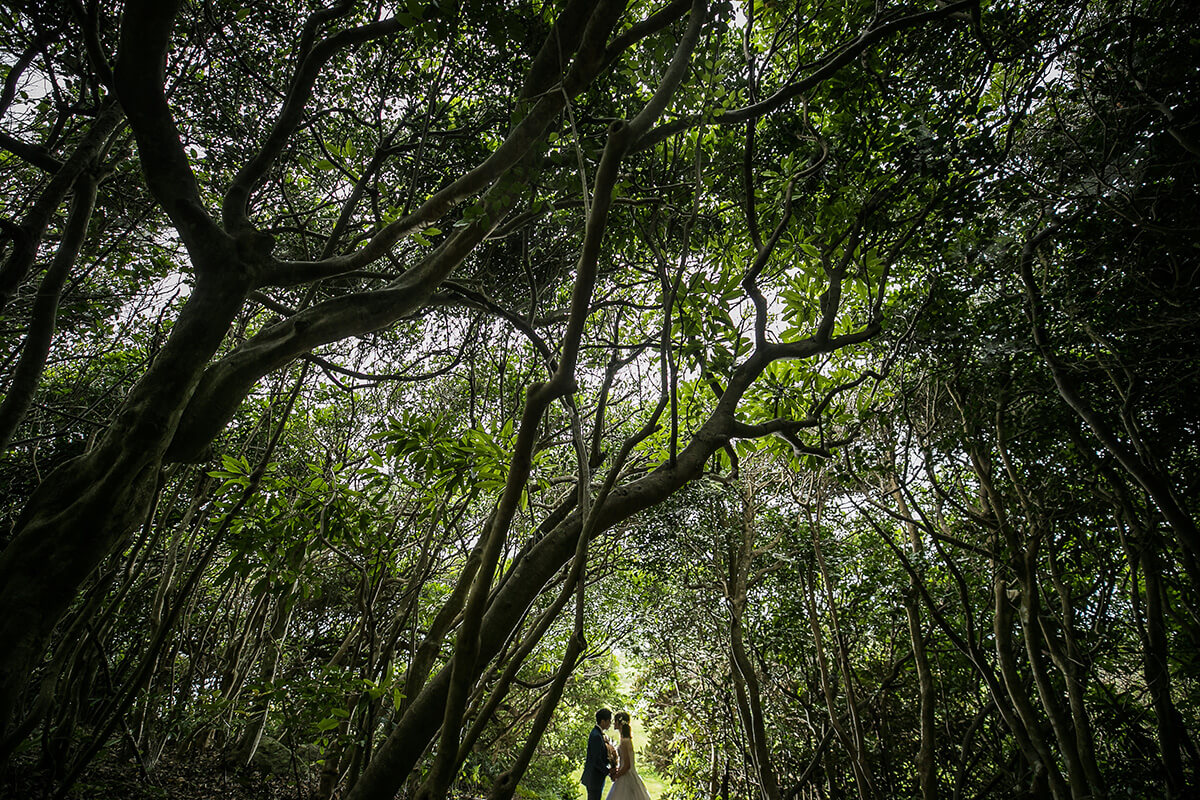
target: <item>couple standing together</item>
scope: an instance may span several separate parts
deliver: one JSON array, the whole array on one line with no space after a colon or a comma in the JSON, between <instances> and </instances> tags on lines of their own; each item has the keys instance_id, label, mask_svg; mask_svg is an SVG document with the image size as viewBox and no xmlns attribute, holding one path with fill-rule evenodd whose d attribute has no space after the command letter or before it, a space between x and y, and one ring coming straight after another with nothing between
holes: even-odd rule
<instances>
[{"instance_id":1,"label":"couple standing together","mask_svg":"<svg viewBox=\"0 0 1200 800\"><path fill-rule=\"evenodd\" d=\"M611 711L603 707L595 713L596 725L589 736L585 763L581 783L587 788L587 800L601 800L605 778L610 776L614 782L606 800L650 800L650 796L635 767L628 713L619 712L614 719ZM619 747L614 745L604 733L614 722L620 734Z\"/></svg>"}]
</instances>

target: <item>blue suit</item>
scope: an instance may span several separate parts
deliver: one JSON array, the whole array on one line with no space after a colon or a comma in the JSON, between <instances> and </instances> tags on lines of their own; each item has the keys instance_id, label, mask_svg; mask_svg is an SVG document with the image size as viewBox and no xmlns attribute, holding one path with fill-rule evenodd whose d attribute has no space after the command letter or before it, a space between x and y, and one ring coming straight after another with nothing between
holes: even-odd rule
<instances>
[{"instance_id":1,"label":"blue suit","mask_svg":"<svg viewBox=\"0 0 1200 800\"><path fill-rule=\"evenodd\" d=\"M610 771L609 755L603 732L597 724L589 735L586 757L581 782L587 789L588 800L600 800L604 786L604 782Z\"/></svg>"}]
</instances>

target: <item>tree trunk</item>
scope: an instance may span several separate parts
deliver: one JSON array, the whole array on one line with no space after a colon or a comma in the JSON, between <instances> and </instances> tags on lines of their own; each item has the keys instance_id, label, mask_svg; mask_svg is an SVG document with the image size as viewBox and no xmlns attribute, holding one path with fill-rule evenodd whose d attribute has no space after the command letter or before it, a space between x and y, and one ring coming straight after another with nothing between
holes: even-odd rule
<instances>
[{"instance_id":1,"label":"tree trunk","mask_svg":"<svg viewBox=\"0 0 1200 800\"><path fill-rule=\"evenodd\" d=\"M1065 800L1072 795L1058 768L1056 760L1046 741L1038 715L1026 692L1017 666L1012 640L1013 608L1008 596L1008 584L1004 576L1005 572L998 561L994 566L993 597L994 605L993 628L997 661L1008 694L1026 732L1037 759L1031 766L1044 775L1055 800Z\"/></svg>"},{"instance_id":2,"label":"tree trunk","mask_svg":"<svg viewBox=\"0 0 1200 800\"><path fill-rule=\"evenodd\" d=\"M93 449L56 469L37 488L17 522L12 540L0 557L0 639L7 643L0 656L0 719L6 727L14 720L19 694L28 684L33 670L40 660L51 632L74 599L78 588L104 559L124 541L130 529L144 517L163 456L184 405L203 368L224 337L228 324L242 303L246 287L229 281L199 281L158 357L129 394L113 424Z\"/></svg>"},{"instance_id":3,"label":"tree trunk","mask_svg":"<svg viewBox=\"0 0 1200 800\"><path fill-rule=\"evenodd\" d=\"M919 696L920 742L916 760L918 780L923 800L935 800L938 796L937 767L935 758L936 748L936 721L935 712L936 690L922 631L919 600L921 585L915 572L909 576L909 590L903 593L910 642L918 678ZM907 504L895 475L891 479L891 490L901 516L912 521L912 513ZM918 554L922 550L919 530L914 522L906 523L913 554Z\"/></svg>"},{"instance_id":4,"label":"tree trunk","mask_svg":"<svg viewBox=\"0 0 1200 800\"><path fill-rule=\"evenodd\" d=\"M70 156L59 166L58 170L21 220L13 251L0 267L0 312L2 312L32 268L40 245L51 220L81 175L99 163L109 139L123 119L123 112L116 103L109 103L96 118Z\"/></svg>"},{"instance_id":5,"label":"tree trunk","mask_svg":"<svg viewBox=\"0 0 1200 800\"><path fill-rule=\"evenodd\" d=\"M855 751L856 741L846 730L838 716L836 692L824 645L824 637L821 632L818 611L815 599L815 578L803 579L810 629L813 635L814 651L819 671L819 676L830 724L850 760L855 781L856 790L861 800L868 800L871 796L871 791L865 776L861 772L861 760ZM834 771L829 771L830 779L834 776Z\"/></svg>"},{"instance_id":6,"label":"tree trunk","mask_svg":"<svg viewBox=\"0 0 1200 800\"><path fill-rule=\"evenodd\" d=\"M1046 631L1044 622L1040 627L1040 638L1045 644L1055 665L1059 670L1066 685L1071 724L1083 773L1095 799L1105 798L1108 793L1096 761L1092 720L1085 704L1086 687L1090 668L1090 657L1079 645L1075 630L1076 612L1069 588L1062 579L1056 557L1050 555L1050 578L1058 596L1063 644L1058 643L1051 632Z\"/></svg>"},{"instance_id":7,"label":"tree trunk","mask_svg":"<svg viewBox=\"0 0 1200 800\"><path fill-rule=\"evenodd\" d=\"M867 755L867 746L860 714L860 703L847 648L842 633L833 591L833 586L820 543L819 532L820 514L813 525L813 535L814 553L821 578L831 623L836 659L845 688L847 712L850 723L850 732L853 738L853 746L849 752L860 789L860 797L878 796L873 773Z\"/></svg>"},{"instance_id":8,"label":"tree trunk","mask_svg":"<svg viewBox=\"0 0 1200 800\"><path fill-rule=\"evenodd\" d=\"M1027 550L1019 556L1020 564L1018 568L1020 591L1020 629L1036 690L1057 742L1059 752L1066 766L1066 774L1072 797L1076 800L1086 800L1092 793L1080 755L1075 733L1059 699L1061 694L1051 680L1045 661L1046 644L1041 637L1040 610L1040 588L1036 579L1036 551Z\"/></svg>"},{"instance_id":9,"label":"tree trunk","mask_svg":"<svg viewBox=\"0 0 1200 800\"><path fill-rule=\"evenodd\" d=\"M74 184L74 194L62 238L39 288L21 355L0 407L0 451L4 451L28 410L38 385L49 353L63 286L83 244L97 197L97 178L86 172L78 176Z\"/></svg>"},{"instance_id":10,"label":"tree trunk","mask_svg":"<svg viewBox=\"0 0 1200 800\"><path fill-rule=\"evenodd\" d=\"M982 451L965 408L960 404L959 408L965 433L968 438L967 452L981 492L981 504L997 530L992 539L993 630L997 659L1006 688L1017 713L1021 718L1039 763L1032 765L1043 770L1050 789L1057 800L1076 796L1081 784L1079 772L1071 769L1071 758L1077 759L1073 742L1069 753L1061 753L1067 761L1069 784L1064 780L1035 708L1025 689L1017 662L1013 640L1014 606L1021 609L1020 629L1027 652L1031 659L1041 657L1040 651L1029 652L1036 647L1032 626L1037 625L1035 566L1034 558L1010 521L1005 500L992 479L994 471L989 453ZM1046 699L1057 702L1049 692L1044 672L1033 665L1036 687L1047 714L1053 714L1057 708L1046 708ZM1003 398L996 400L996 432L1001 441L1004 433L999 414L1004 402ZM1064 733L1052 718L1052 732L1059 737ZM1000 557L1005 550L1007 560ZM1015 588L1009 582L1015 578Z\"/></svg>"},{"instance_id":11,"label":"tree trunk","mask_svg":"<svg viewBox=\"0 0 1200 800\"><path fill-rule=\"evenodd\" d=\"M289 571L297 576L277 598L265 650L265 656L260 665L259 682L266 687L274 688L279 663L299 584L299 571L307 552L307 542L302 542L292 547L285 560ZM270 705L270 692L264 692L249 711L250 722L237 747L237 751L247 764L251 762L257 749L266 726Z\"/></svg>"},{"instance_id":12,"label":"tree trunk","mask_svg":"<svg viewBox=\"0 0 1200 800\"><path fill-rule=\"evenodd\" d=\"M730 613L730 666L739 716L749 744L753 765L764 800L779 800L780 796L777 777L767 737L757 672L745 649L743 627L754 547L755 517L754 487L748 484L743 497L743 512L739 523L735 526L725 519L723 505L721 516L726 528L727 588L726 598Z\"/></svg>"}]
</instances>

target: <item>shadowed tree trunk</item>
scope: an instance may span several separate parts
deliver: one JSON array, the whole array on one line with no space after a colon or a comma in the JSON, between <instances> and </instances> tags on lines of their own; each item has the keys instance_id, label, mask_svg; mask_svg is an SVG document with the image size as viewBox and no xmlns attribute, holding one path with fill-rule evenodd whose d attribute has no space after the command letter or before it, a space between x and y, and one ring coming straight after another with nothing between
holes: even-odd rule
<instances>
[{"instance_id":1,"label":"shadowed tree trunk","mask_svg":"<svg viewBox=\"0 0 1200 800\"><path fill-rule=\"evenodd\" d=\"M1135 510L1125 485L1115 472L1102 466L1088 448L1082 446L1081 437L1075 437L1077 448L1113 489L1109 498L1121 526L1122 542L1132 578L1129 592L1142 646L1141 669L1155 712L1155 724L1168 797L1189 797L1189 786L1183 761L1184 752L1195 752L1186 725L1172 698L1172 678L1170 668L1170 648L1165 617L1160 538L1152 526L1146 525Z\"/></svg>"},{"instance_id":2,"label":"shadowed tree trunk","mask_svg":"<svg viewBox=\"0 0 1200 800\"><path fill-rule=\"evenodd\" d=\"M741 516L736 521L725 519L724 506L721 515L725 533L726 559L725 594L730 616L730 666L739 718L747 739L763 800L779 800L780 794L777 775L768 741L759 680L755 665L748 655L744 641L743 622L747 605L756 546L757 487L753 479L747 478L747 486L743 491Z\"/></svg>"},{"instance_id":3,"label":"shadowed tree trunk","mask_svg":"<svg viewBox=\"0 0 1200 800\"><path fill-rule=\"evenodd\" d=\"M919 785L923 800L935 800L938 796L937 764L935 759L936 747L936 689L923 633L920 615L920 581L912 573L908 590L903 593L905 610L912 650L918 678L919 693L920 743L916 761ZM909 520L906 524L913 557L923 552L919 531L894 474L891 478L891 494L902 517Z\"/></svg>"}]
</instances>

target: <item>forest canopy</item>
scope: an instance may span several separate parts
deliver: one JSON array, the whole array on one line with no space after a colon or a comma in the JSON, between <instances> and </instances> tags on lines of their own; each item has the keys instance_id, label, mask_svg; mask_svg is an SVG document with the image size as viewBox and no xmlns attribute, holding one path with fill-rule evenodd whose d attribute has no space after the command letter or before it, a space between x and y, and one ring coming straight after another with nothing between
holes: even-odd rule
<instances>
[{"instance_id":1,"label":"forest canopy","mask_svg":"<svg viewBox=\"0 0 1200 800\"><path fill-rule=\"evenodd\" d=\"M744 0L434 0L69 0L0 4L0 787L69 792L105 764L127 764L151 785L166 764L194 758L269 771L309 798L574 798L593 711L602 704L633 709L643 761L664 779L663 799L966 797L1189 797L1200 779L1200 190L1200 26L1183 0L915 0L911 2Z\"/></svg>"}]
</instances>

